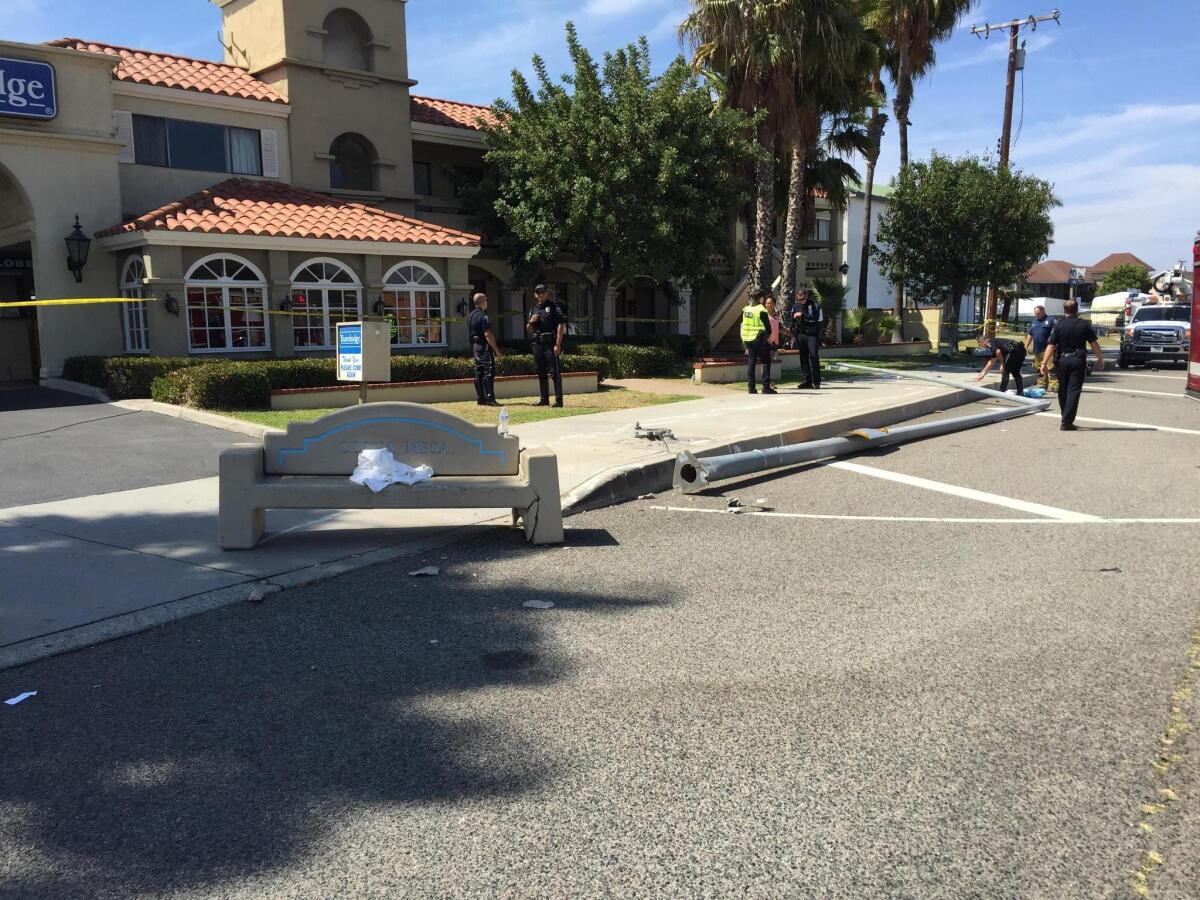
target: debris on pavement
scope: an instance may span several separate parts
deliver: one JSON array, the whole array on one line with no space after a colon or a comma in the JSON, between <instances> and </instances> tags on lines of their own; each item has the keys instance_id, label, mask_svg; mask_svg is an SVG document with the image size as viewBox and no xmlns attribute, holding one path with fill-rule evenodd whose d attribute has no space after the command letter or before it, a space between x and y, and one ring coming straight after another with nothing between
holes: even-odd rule
<instances>
[{"instance_id":1,"label":"debris on pavement","mask_svg":"<svg viewBox=\"0 0 1200 900\"><path fill-rule=\"evenodd\" d=\"M14 697L4 701L6 705L14 706L37 695L37 691L32 691L28 692L25 692Z\"/></svg>"},{"instance_id":2,"label":"debris on pavement","mask_svg":"<svg viewBox=\"0 0 1200 900\"><path fill-rule=\"evenodd\" d=\"M743 507L743 502L738 498L734 497L728 499L727 503L727 507L731 509L735 508L739 508Z\"/></svg>"},{"instance_id":3,"label":"debris on pavement","mask_svg":"<svg viewBox=\"0 0 1200 900\"><path fill-rule=\"evenodd\" d=\"M246 602L255 604L262 603L268 591L260 587L256 587L250 591L249 595L246 598Z\"/></svg>"},{"instance_id":4,"label":"debris on pavement","mask_svg":"<svg viewBox=\"0 0 1200 900\"><path fill-rule=\"evenodd\" d=\"M1098 570L1101 573L1122 573L1122 569L1119 567L1109 567L1107 568L1102 568Z\"/></svg>"},{"instance_id":5,"label":"debris on pavement","mask_svg":"<svg viewBox=\"0 0 1200 900\"><path fill-rule=\"evenodd\" d=\"M644 427L635 422L634 437L651 441L656 441L665 442L669 440L676 440L675 436L672 430L668 428Z\"/></svg>"},{"instance_id":6,"label":"debris on pavement","mask_svg":"<svg viewBox=\"0 0 1200 900\"><path fill-rule=\"evenodd\" d=\"M553 602L544 600L533 599L525 601L522 605L526 608L537 609L549 609L555 606Z\"/></svg>"},{"instance_id":7,"label":"debris on pavement","mask_svg":"<svg viewBox=\"0 0 1200 900\"><path fill-rule=\"evenodd\" d=\"M655 493L646 493L638 496L637 500L643 500L656 499L658 495Z\"/></svg>"},{"instance_id":8,"label":"debris on pavement","mask_svg":"<svg viewBox=\"0 0 1200 900\"><path fill-rule=\"evenodd\" d=\"M432 576L436 576L440 574L440 568L436 566L427 566L408 572L409 576L417 577Z\"/></svg>"}]
</instances>

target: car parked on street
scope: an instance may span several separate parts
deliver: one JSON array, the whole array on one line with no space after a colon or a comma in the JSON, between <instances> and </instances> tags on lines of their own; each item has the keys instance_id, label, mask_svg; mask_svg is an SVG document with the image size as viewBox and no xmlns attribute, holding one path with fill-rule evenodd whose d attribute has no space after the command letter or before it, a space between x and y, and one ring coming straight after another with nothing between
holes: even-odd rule
<instances>
[{"instance_id":1,"label":"car parked on street","mask_svg":"<svg viewBox=\"0 0 1200 900\"><path fill-rule=\"evenodd\" d=\"M1145 304L1135 310L1122 331L1120 350L1117 362L1118 367L1125 368L1132 364L1162 364L1168 362L1187 365L1191 339L1191 306L1180 304Z\"/></svg>"}]
</instances>

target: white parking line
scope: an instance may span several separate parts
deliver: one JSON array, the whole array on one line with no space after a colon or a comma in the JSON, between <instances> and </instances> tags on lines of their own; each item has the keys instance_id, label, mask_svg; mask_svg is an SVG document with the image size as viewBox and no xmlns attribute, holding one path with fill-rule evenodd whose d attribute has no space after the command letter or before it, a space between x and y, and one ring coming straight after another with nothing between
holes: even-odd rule
<instances>
[{"instance_id":1,"label":"white parking line","mask_svg":"<svg viewBox=\"0 0 1200 900\"><path fill-rule=\"evenodd\" d=\"M829 464L831 467L962 498L991 504L1053 519L1071 522L1099 522L1103 520L1095 516L1007 497L995 494L862 465L845 461L837 461Z\"/></svg>"},{"instance_id":2,"label":"white parking line","mask_svg":"<svg viewBox=\"0 0 1200 900\"><path fill-rule=\"evenodd\" d=\"M1143 373L1132 373L1124 371L1119 371L1119 378L1125 378L1129 377L1136 378L1150 378L1170 380L1181 382L1186 381L1186 373L1182 372L1176 375L1166 375ZM1107 362L1106 364L1106 375L1107 374Z\"/></svg>"},{"instance_id":3,"label":"white parking line","mask_svg":"<svg viewBox=\"0 0 1200 900\"><path fill-rule=\"evenodd\" d=\"M729 509L714 509L652 505L647 508L656 511L713 515L730 515L790 519L874 522L889 523L1044 525L1084 525L1135 524L1200 525L1200 519L1176 518L1153 519L1149 518L1121 518L1107 519L1092 517L1077 519L1038 518L1034 519L1016 518L917 517L784 513L772 511L750 511L733 514Z\"/></svg>"},{"instance_id":4,"label":"white parking line","mask_svg":"<svg viewBox=\"0 0 1200 900\"><path fill-rule=\"evenodd\" d=\"M1146 395L1164 397L1184 400L1185 396L1182 392L1176 393L1161 392L1112 387L1100 387L1088 386L1084 388L1084 393L1102 392Z\"/></svg>"},{"instance_id":5,"label":"white parking line","mask_svg":"<svg viewBox=\"0 0 1200 900\"><path fill-rule=\"evenodd\" d=\"M1104 419L1078 416L1076 422L1086 422L1116 426L1139 430L1151 430L1165 432L1200 436L1200 430L1195 430L1173 427ZM1058 420L1062 417L1056 413L1042 412L1035 415L1052 418Z\"/></svg>"}]
</instances>

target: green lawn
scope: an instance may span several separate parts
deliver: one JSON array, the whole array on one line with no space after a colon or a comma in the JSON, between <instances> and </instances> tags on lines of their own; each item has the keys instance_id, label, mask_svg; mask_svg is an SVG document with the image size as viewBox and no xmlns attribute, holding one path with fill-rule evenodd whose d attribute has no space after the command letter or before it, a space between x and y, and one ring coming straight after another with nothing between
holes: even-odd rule
<instances>
[{"instance_id":1,"label":"green lawn","mask_svg":"<svg viewBox=\"0 0 1200 900\"><path fill-rule=\"evenodd\" d=\"M538 397L513 399L504 402L513 425L571 416L578 416L629 408L659 405L700 399L694 396L640 392L616 387L602 386L597 394L566 395L563 408L537 407ZM220 414L266 426L284 429L290 421L311 421L337 410L330 408L295 411L212 410ZM463 402L428 404L434 408L440 409L476 423L489 424L497 422L499 409L478 406L474 401Z\"/></svg>"}]
</instances>

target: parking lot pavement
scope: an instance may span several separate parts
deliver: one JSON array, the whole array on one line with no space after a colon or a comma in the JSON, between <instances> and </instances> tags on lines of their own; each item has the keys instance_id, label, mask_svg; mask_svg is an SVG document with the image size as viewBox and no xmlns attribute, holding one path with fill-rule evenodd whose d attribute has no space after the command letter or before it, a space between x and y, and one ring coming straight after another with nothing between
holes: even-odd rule
<instances>
[{"instance_id":1,"label":"parking lot pavement","mask_svg":"<svg viewBox=\"0 0 1200 900\"><path fill-rule=\"evenodd\" d=\"M1178 432L1058 431L1053 420L1035 416L913 444L851 463L976 492L969 497L828 464L738 480L706 495L664 495L571 518L564 548L533 548L502 532L1 673L0 695L39 694L0 713L9 752L0 779L0 873L11 897L575 896L1087 897L1123 895L1151 849L1165 858L1151 879L1154 897L1194 897L1197 787L1194 737L1178 734L1166 774L1154 770L1200 620L1194 526L1115 520L1174 517L1187 503L1151 489L1169 477L1186 493L1200 476L1200 437ZM1192 430L1200 403L1100 393L1085 397L1085 414ZM1104 521L1034 515L1003 500L1042 504ZM775 513L725 513L730 495ZM432 563L442 574L418 579L405 573ZM1140 383L1116 375L1102 386Z\"/></svg>"},{"instance_id":2,"label":"parking lot pavement","mask_svg":"<svg viewBox=\"0 0 1200 900\"><path fill-rule=\"evenodd\" d=\"M0 508L0 509L186 481L216 475L219 452L245 438L230 432L148 412L136 412L45 387L0 391Z\"/></svg>"}]
</instances>

